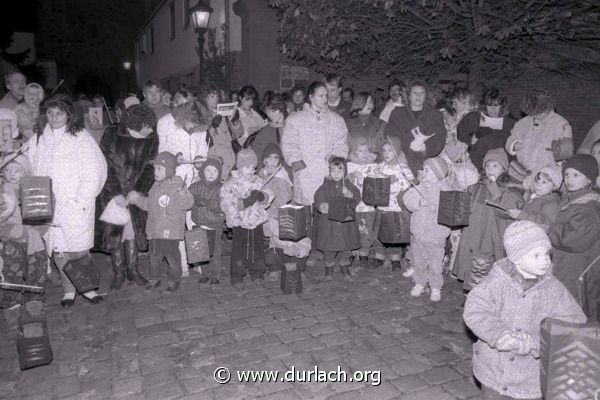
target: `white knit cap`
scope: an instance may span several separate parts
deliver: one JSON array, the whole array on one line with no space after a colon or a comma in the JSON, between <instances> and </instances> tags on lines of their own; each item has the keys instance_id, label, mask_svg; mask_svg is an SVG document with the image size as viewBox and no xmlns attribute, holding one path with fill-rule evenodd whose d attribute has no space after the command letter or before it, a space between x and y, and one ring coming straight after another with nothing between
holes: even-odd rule
<instances>
[{"instance_id":1,"label":"white knit cap","mask_svg":"<svg viewBox=\"0 0 600 400\"><path fill-rule=\"evenodd\" d=\"M553 166L548 166L543 168L538 172L543 173L544 173L548 176L558 190L562 184L563 179L562 170L558 165L551 165Z\"/></svg>"},{"instance_id":2,"label":"white knit cap","mask_svg":"<svg viewBox=\"0 0 600 400\"><path fill-rule=\"evenodd\" d=\"M508 226L504 234L503 240L508 259L513 262L515 262L524 256L533 249L541 247L547 249L551 249L551 243L545 231L538 224L528 221L517 221Z\"/></svg>"}]
</instances>

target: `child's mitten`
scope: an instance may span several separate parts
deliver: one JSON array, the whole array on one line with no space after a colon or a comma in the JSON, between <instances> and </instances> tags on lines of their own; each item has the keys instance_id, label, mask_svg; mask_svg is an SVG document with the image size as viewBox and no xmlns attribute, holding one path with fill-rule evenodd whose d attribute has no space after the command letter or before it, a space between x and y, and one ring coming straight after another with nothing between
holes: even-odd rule
<instances>
[{"instance_id":1,"label":"child's mitten","mask_svg":"<svg viewBox=\"0 0 600 400\"><path fill-rule=\"evenodd\" d=\"M500 335L496 342L495 346L497 350L506 352L510 351L514 351L518 348L518 344L519 340L513 336L512 332L506 331Z\"/></svg>"}]
</instances>

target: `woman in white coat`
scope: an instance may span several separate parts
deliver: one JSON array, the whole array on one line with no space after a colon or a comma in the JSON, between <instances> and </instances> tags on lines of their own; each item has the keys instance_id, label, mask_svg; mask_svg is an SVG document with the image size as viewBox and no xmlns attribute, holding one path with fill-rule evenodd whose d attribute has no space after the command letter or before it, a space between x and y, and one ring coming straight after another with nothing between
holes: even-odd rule
<instances>
[{"instance_id":1,"label":"woman in white coat","mask_svg":"<svg viewBox=\"0 0 600 400\"><path fill-rule=\"evenodd\" d=\"M295 173L294 192L294 201L299 204L306 205L312 205L315 192L329 173L328 160L334 156L348 158L348 130L343 118L336 113L329 110L327 100L327 90L325 84L321 82L313 82L309 87L308 92L310 106L301 111L295 113L287 119L281 140L283 154L287 163L291 166Z\"/></svg>"},{"instance_id":2,"label":"woman in white coat","mask_svg":"<svg viewBox=\"0 0 600 400\"><path fill-rule=\"evenodd\" d=\"M91 256L89 252L94 243L94 231L95 199L102 189L107 177L107 164L101 151L94 139L82 126L76 115L72 101L67 95L56 95L47 99L41 106L41 124L44 128L42 134L34 136L29 140L27 154L32 170L32 175L50 177L52 181L52 188L55 201L52 224L45 236L48 253L53 259L61 274L64 293L61 305L65 307L73 305L76 293L74 286L62 270L70 262L76 260L81 263L91 263ZM103 298L93 290L82 295L92 303L99 303Z\"/></svg>"}]
</instances>

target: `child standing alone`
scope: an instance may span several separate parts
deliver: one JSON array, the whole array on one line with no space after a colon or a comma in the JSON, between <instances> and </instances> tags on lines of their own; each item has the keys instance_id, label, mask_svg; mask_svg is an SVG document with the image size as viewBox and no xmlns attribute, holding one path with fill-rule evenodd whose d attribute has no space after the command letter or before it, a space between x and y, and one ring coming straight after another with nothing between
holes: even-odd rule
<instances>
[{"instance_id":1,"label":"child standing alone","mask_svg":"<svg viewBox=\"0 0 600 400\"><path fill-rule=\"evenodd\" d=\"M164 275L161 270L163 258L167 260L168 266L166 292L174 292L179 288L182 274L181 261L179 250L179 242L184 239L185 221L186 211L192 208L194 201L193 196L186 187L182 178L174 174L178 164L175 156L168 152L160 152L153 161L155 182L146 197L135 191L130 192L127 197L128 204L133 204L148 212L148 218L146 228L146 233L149 240L149 252L150 272L151 276L147 288L152 289L160 286Z\"/></svg>"},{"instance_id":2,"label":"child standing alone","mask_svg":"<svg viewBox=\"0 0 600 400\"><path fill-rule=\"evenodd\" d=\"M531 221L517 221L508 226L504 233L503 240L508 257L495 262L489 275L470 291L465 303L464 320L467 325L478 338L473 350L473 374L481 382L483 399L541 399L539 350L540 346L540 326L543 319L549 317L556 318L569 322L580 323L585 322L586 318L580 307L564 285L553 276L550 257L551 245L549 238L541 227Z\"/></svg>"},{"instance_id":3,"label":"child standing alone","mask_svg":"<svg viewBox=\"0 0 600 400\"><path fill-rule=\"evenodd\" d=\"M443 262L446 238L450 235L450 229L443 225L437 224L440 192L444 190L450 190L445 178L448 172L446 163L443 159L436 157L425 160L421 173L419 186L408 189L402 199L408 209L412 213L410 221L411 243L414 270L413 277L415 284L410 293L414 297L420 297L428 283L431 288L430 300L434 302L440 301L443 282Z\"/></svg>"}]
</instances>

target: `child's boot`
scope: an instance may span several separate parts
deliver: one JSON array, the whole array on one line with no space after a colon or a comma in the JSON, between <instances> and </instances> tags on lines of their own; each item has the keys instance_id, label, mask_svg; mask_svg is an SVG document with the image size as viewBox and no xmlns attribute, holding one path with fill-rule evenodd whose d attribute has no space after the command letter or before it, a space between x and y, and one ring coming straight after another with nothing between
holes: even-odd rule
<instances>
[{"instance_id":1,"label":"child's boot","mask_svg":"<svg viewBox=\"0 0 600 400\"><path fill-rule=\"evenodd\" d=\"M411 296L414 297L420 297L424 290L424 286L416 284L412 289L410 293Z\"/></svg>"},{"instance_id":2,"label":"child's boot","mask_svg":"<svg viewBox=\"0 0 600 400\"><path fill-rule=\"evenodd\" d=\"M333 279L333 271L334 267L332 266L325 266L325 274L324 279L327 281L329 281Z\"/></svg>"},{"instance_id":3,"label":"child's boot","mask_svg":"<svg viewBox=\"0 0 600 400\"><path fill-rule=\"evenodd\" d=\"M343 276L344 280L351 280L352 278L352 276L350 270L350 266L348 265L344 265L346 266L340 266L340 271Z\"/></svg>"},{"instance_id":4,"label":"child's boot","mask_svg":"<svg viewBox=\"0 0 600 400\"><path fill-rule=\"evenodd\" d=\"M392 267L392 271L395 272L400 271L402 267L401 261L399 260L392 260L391 263Z\"/></svg>"},{"instance_id":5,"label":"child's boot","mask_svg":"<svg viewBox=\"0 0 600 400\"><path fill-rule=\"evenodd\" d=\"M369 260L368 256L359 256L358 266L361 268L366 269L367 269L369 264Z\"/></svg>"},{"instance_id":6,"label":"child's boot","mask_svg":"<svg viewBox=\"0 0 600 400\"><path fill-rule=\"evenodd\" d=\"M368 268L373 270L383 266L385 260L376 258L371 258L369 261Z\"/></svg>"},{"instance_id":7,"label":"child's boot","mask_svg":"<svg viewBox=\"0 0 600 400\"><path fill-rule=\"evenodd\" d=\"M439 289L432 289L431 292L430 297L430 301L435 302L439 302L441 299L441 290Z\"/></svg>"}]
</instances>

